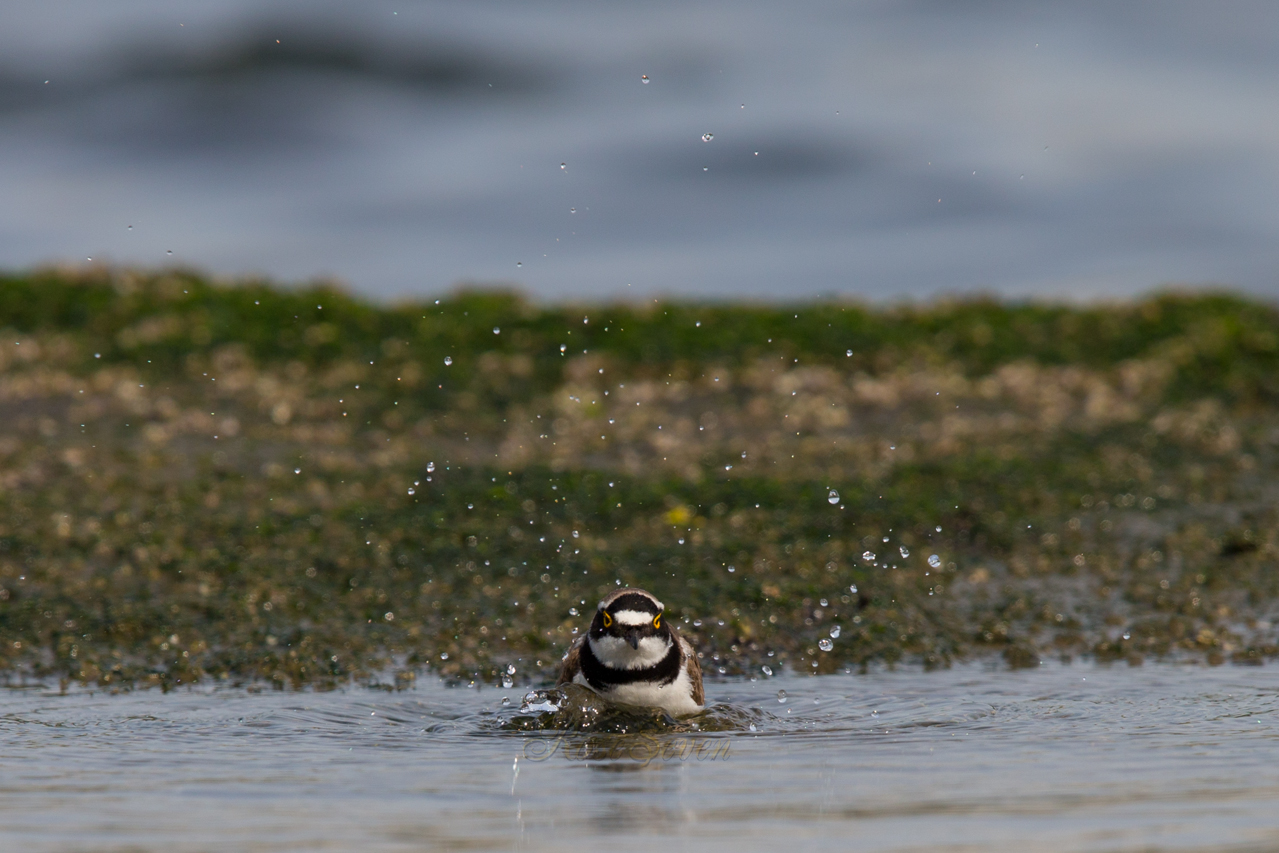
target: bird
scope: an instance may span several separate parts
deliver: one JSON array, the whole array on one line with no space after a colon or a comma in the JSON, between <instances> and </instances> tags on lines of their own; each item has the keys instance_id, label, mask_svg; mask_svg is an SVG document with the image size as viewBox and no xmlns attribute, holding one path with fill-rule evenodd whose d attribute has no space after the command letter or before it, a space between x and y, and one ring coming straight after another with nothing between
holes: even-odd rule
<instances>
[{"instance_id":1,"label":"bird","mask_svg":"<svg viewBox=\"0 0 1279 853\"><path fill-rule=\"evenodd\" d=\"M686 716L703 711L705 701L701 668L692 645L681 637L664 616L664 605L652 593L636 588L617 589L598 603L589 631L571 644L564 658L557 686L573 683L587 687L609 702L637 706L658 708L673 716Z\"/></svg>"}]
</instances>

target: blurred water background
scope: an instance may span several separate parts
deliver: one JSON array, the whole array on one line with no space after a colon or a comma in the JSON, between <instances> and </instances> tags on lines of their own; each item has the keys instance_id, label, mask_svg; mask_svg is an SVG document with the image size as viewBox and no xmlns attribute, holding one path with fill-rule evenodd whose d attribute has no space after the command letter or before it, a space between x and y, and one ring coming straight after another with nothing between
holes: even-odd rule
<instances>
[{"instance_id":1,"label":"blurred water background","mask_svg":"<svg viewBox=\"0 0 1279 853\"><path fill-rule=\"evenodd\" d=\"M0 239L0 267L21 268L52 261L191 265L225 275L262 274L293 280L332 275L377 298L441 292L463 281L513 284L538 297L809 297L835 293L887 299L966 291L1072 298L1127 295L1167 283L1223 284L1270 296L1279 244L1279 6L1261 2L799 2L417 2L73 0L12 0L0 7Z\"/></svg>"}]
</instances>

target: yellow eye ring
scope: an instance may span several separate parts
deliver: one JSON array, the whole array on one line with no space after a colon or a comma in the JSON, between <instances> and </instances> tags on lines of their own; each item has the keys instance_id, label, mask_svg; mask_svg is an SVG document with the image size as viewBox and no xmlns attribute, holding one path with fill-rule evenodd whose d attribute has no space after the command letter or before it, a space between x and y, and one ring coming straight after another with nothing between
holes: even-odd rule
<instances>
[{"instance_id":1,"label":"yellow eye ring","mask_svg":"<svg viewBox=\"0 0 1279 853\"><path fill-rule=\"evenodd\" d=\"M661 615L659 614L653 619L653 627L656 629L660 629L660 623Z\"/></svg>"},{"instance_id":2,"label":"yellow eye ring","mask_svg":"<svg viewBox=\"0 0 1279 853\"><path fill-rule=\"evenodd\" d=\"M604 627L610 627L613 621L609 613L605 611L603 614L603 623Z\"/></svg>"}]
</instances>

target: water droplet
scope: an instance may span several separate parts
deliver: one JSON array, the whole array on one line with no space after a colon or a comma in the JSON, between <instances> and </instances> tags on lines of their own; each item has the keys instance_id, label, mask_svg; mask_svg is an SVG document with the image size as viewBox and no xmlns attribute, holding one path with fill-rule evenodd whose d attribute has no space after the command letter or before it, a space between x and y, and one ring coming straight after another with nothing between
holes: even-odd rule
<instances>
[{"instance_id":1,"label":"water droplet","mask_svg":"<svg viewBox=\"0 0 1279 853\"><path fill-rule=\"evenodd\" d=\"M446 652L440 654L440 659L443 660L448 660L450 655Z\"/></svg>"},{"instance_id":2,"label":"water droplet","mask_svg":"<svg viewBox=\"0 0 1279 853\"><path fill-rule=\"evenodd\" d=\"M821 598L819 601L820 606L824 608L829 606L829 601L825 598Z\"/></svg>"},{"instance_id":3,"label":"water droplet","mask_svg":"<svg viewBox=\"0 0 1279 853\"><path fill-rule=\"evenodd\" d=\"M569 614L572 616L578 616L580 611L575 607L571 607L569 610Z\"/></svg>"},{"instance_id":4,"label":"water droplet","mask_svg":"<svg viewBox=\"0 0 1279 853\"><path fill-rule=\"evenodd\" d=\"M867 562L875 562L876 556L874 552L867 550L862 553L862 559Z\"/></svg>"},{"instance_id":5,"label":"water droplet","mask_svg":"<svg viewBox=\"0 0 1279 853\"><path fill-rule=\"evenodd\" d=\"M822 638L818 644L819 648L824 652L828 652L832 650L834 645L830 639Z\"/></svg>"},{"instance_id":6,"label":"water droplet","mask_svg":"<svg viewBox=\"0 0 1279 853\"><path fill-rule=\"evenodd\" d=\"M651 81L647 74L641 74L641 80L643 84L647 84Z\"/></svg>"},{"instance_id":7,"label":"water droplet","mask_svg":"<svg viewBox=\"0 0 1279 853\"><path fill-rule=\"evenodd\" d=\"M522 262L517 262L517 267L522 267Z\"/></svg>"},{"instance_id":8,"label":"water droplet","mask_svg":"<svg viewBox=\"0 0 1279 853\"><path fill-rule=\"evenodd\" d=\"M562 353L566 352L567 346L561 343L560 348L560 352Z\"/></svg>"},{"instance_id":9,"label":"water droplet","mask_svg":"<svg viewBox=\"0 0 1279 853\"><path fill-rule=\"evenodd\" d=\"M577 538L579 538L579 531L573 529L572 533L572 537L576 539Z\"/></svg>"},{"instance_id":10,"label":"water droplet","mask_svg":"<svg viewBox=\"0 0 1279 853\"><path fill-rule=\"evenodd\" d=\"M853 350L849 349L846 352L846 357L851 357L853 354Z\"/></svg>"},{"instance_id":11,"label":"water droplet","mask_svg":"<svg viewBox=\"0 0 1279 853\"><path fill-rule=\"evenodd\" d=\"M472 503L468 503L467 505L467 509L470 510L474 508L473 504Z\"/></svg>"},{"instance_id":12,"label":"water droplet","mask_svg":"<svg viewBox=\"0 0 1279 853\"><path fill-rule=\"evenodd\" d=\"M787 695L785 690L779 690L777 693L777 701L784 704L787 699Z\"/></svg>"},{"instance_id":13,"label":"water droplet","mask_svg":"<svg viewBox=\"0 0 1279 853\"><path fill-rule=\"evenodd\" d=\"M1122 640L1127 640L1131 639L1131 635L1130 632L1125 631L1122 635Z\"/></svg>"},{"instance_id":14,"label":"water droplet","mask_svg":"<svg viewBox=\"0 0 1279 853\"><path fill-rule=\"evenodd\" d=\"M939 533L943 531L941 526L935 526L935 531Z\"/></svg>"},{"instance_id":15,"label":"water droplet","mask_svg":"<svg viewBox=\"0 0 1279 853\"><path fill-rule=\"evenodd\" d=\"M435 464L432 460L432 462L428 462L426 469L428 473L435 472Z\"/></svg>"},{"instance_id":16,"label":"water droplet","mask_svg":"<svg viewBox=\"0 0 1279 853\"><path fill-rule=\"evenodd\" d=\"M509 675L514 675L516 672L516 667L512 664L508 664L505 672Z\"/></svg>"},{"instance_id":17,"label":"water droplet","mask_svg":"<svg viewBox=\"0 0 1279 853\"><path fill-rule=\"evenodd\" d=\"M571 207L570 209L570 213L576 213L576 209L575 207Z\"/></svg>"},{"instance_id":18,"label":"water droplet","mask_svg":"<svg viewBox=\"0 0 1279 853\"><path fill-rule=\"evenodd\" d=\"M415 494L415 489L410 487L407 491L407 495L411 496Z\"/></svg>"},{"instance_id":19,"label":"water droplet","mask_svg":"<svg viewBox=\"0 0 1279 853\"><path fill-rule=\"evenodd\" d=\"M841 634L842 629L840 625L835 625L830 628L829 632L829 636L833 639L837 639Z\"/></svg>"},{"instance_id":20,"label":"water droplet","mask_svg":"<svg viewBox=\"0 0 1279 853\"><path fill-rule=\"evenodd\" d=\"M562 162L560 165L560 169L562 170L566 170L566 163Z\"/></svg>"},{"instance_id":21,"label":"water droplet","mask_svg":"<svg viewBox=\"0 0 1279 853\"><path fill-rule=\"evenodd\" d=\"M299 468L295 468L294 471L295 475L297 475L301 473L301 469Z\"/></svg>"},{"instance_id":22,"label":"water droplet","mask_svg":"<svg viewBox=\"0 0 1279 853\"><path fill-rule=\"evenodd\" d=\"M714 136L713 134L708 132L703 134L701 138L703 142L708 143L713 140Z\"/></svg>"},{"instance_id":23,"label":"water droplet","mask_svg":"<svg viewBox=\"0 0 1279 853\"><path fill-rule=\"evenodd\" d=\"M493 334L495 335L499 335L501 330L500 331L500 327L495 326L494 328L493 326Z\"/></svg>"},{"instance_id":24,"label":"water droplet","mask_svg":"<svg viewBox=\"0 0 1279 853\"><path fill-rule=\"evenodd\" d=\"M773 671L771 667L765 665L761 667L762 672L767 676L771 677L773 675Z\"/></svg>"},{"instance_id":25,"label":"water droplet","mask_svg":"<svg viewBox=\"0 0 1279 853\"><path fill-rule=\"evenodd\" d=\"M510 705L510 701L509 697L504 696L501 700L501 705L505 707Z\"/></svg>"},{"instance_id":26,"label":"water droplet","mask_svg":"<svg viewBox=\"0 0 1279 853\"><path fill-rule=\"evenodd\" d=\"M446 356L444 359L444 364L447 366L451 366L453 362L452 356Z\"/></svg>"},{"instance_id":27,"label":"water droplet","mask_svg":"<svg viewBox=\"0 0 1279 853\"><path fill-rule=\"evenodd\" d=\"M850 593L855 594L858 592L858 588L855 583L854 585L850 585L849 589Z\"/></svg>"},{"instance_id":28,"label":"water droplet","mask_svg":"<svg viewBox=\"0 0 1279 853\"><path fill-rule=\"evenodd\" d=\"M501 684L504 689L508 689L512 688L514 684L513 679L508 676L503 676L501 680Z\"/></svg>"},{"instance_id":29,"label":"water droplet","mask_svg":"<svg viewBox=\"0 0 1279 853\"><path fill-rule=\"evenodd\" d=\"M757 728L754 723L750 723L748 729L749 727L749 731L753 732L757 732Z\"/></svg>"},{"instance_id":30,"label":"water droplet","mask_svg":"<svg viewBox=\"0 0 1279 853\"><path fill-rule=\"evenodd\" d=\"M910 557L910 552L908 548L904 546L899 546L899 552L903 559Z\"/></svg>"},{"instance_id":31,"label":"water droplet","mask_svg":"<svg viewBox=\"0 0 1279 853\"><path fill-rule=\"evenodd\" d=\"M941 559L937 554L933 554L929 556L927 561L929 566L933 568L937 568L941 566Z\"/></svg>"},{"instance_id":32,"label":"water droplet","mask_svg":"<svg viewBox=\"0 0 1279 853\"><path fill-rule=\"evenodd\" d=\"M834 489L829 490L827 499L829 504L833 505L839 503L840 499L839 493Z\"/></svg>"}]
</instances>

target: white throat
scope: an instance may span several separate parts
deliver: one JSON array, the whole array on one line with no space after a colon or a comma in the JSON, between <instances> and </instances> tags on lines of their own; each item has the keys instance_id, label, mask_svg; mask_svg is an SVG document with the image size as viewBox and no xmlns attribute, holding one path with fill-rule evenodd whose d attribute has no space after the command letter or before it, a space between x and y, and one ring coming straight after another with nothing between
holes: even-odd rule
<instances>
[{"instance_id":1,"label":"white throat","mask_svg":"<svg viewBox=\"0 0 1279 853\"><path fill-rule=\"evenodd\" d=\"M588 636L588 641L591 651L600 662L611 669L643 669L656 665L667 655L671 647L669 640L666 636L647 637L640 640L637 649L632 649L628 642L624 639L607 635L598 639Z\"/></svg>"}]
</instances>

